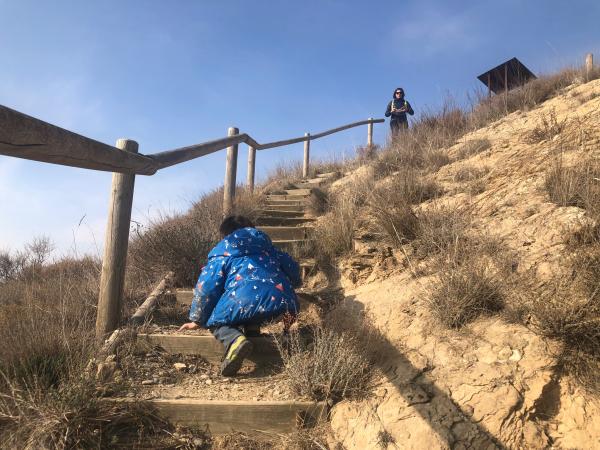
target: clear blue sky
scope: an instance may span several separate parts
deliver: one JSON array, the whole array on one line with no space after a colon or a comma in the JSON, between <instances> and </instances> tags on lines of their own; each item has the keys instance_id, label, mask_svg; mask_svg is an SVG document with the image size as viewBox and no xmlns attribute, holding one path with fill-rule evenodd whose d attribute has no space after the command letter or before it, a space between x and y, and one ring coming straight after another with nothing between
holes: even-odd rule
<instances>
[{"instance_id":1,"label":"clear blue sky","mask_svg":"<svg viewBox=\"0 0 600 450\"><path fill-rule=\"evenodd\" d=\"M233 1L64 1L0 0L0 104L113 145L121 136L139 141L141 153L150 153L222 137L230 126L237 126L261 142L289 138L373 116L381 118L394 87L403 86L416 111L436 108L449 94L463 102L466 93L478 87L477 75L515 55L537 74L580 63L586 52L594 52L600 61L600 4L597 0L415 1L383 1L373 2L330 0L284 1L237 0ZM34 236L47 235L56 243L60 255L72 250L95 253L102 247L111 174L44 164L0 156L0 248L17 250ZM137 176L133 219L142 222L160 213L185 210L199 195L223 183L224 151L158 173L151 177ZM312 142L314 156L348 155L367 138L364 127ZM301 159L302 145L257 153L257 172L260 177L278 162ZM241 145L238 180L245 180L246 147ZM385 141L388 124L376 126L375 142Z\"/></svg>"}]
</instances>

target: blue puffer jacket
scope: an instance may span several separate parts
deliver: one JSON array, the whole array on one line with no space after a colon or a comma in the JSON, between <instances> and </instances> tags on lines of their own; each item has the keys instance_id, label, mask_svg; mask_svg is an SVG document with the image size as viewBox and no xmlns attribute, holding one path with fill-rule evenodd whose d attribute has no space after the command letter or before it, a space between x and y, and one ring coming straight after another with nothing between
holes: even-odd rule
<instances>
[{"instance_id":1,"label":"blue puffer jacket","mask_svg":"<svg viewBox=\"0 0 600 450\"><path fill-rule=\"evenodd\" d=\"M201 273L194 290L194 296L189 315L190 320L206 328L223 325L236 325L263 322L287 312L294 314L298 312L299 306L294 287L298 287L301 283L298 264L287 254L275 248L266 233L251 227L238 230L227 236L212 249L208 256L208 261Z\"/></svg>"}]
</instances>

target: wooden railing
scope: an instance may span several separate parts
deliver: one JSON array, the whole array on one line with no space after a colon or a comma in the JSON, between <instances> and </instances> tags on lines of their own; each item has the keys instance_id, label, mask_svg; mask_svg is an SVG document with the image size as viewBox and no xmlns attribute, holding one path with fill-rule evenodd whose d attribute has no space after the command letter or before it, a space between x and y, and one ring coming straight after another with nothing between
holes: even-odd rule
<instances>
[{"instance_id":1,"label":"wooden railing","mask_svg":"<svg viewBox=\"0 0 600 450\"><path fill-rule=\"evenodd\" d=\"M0 155L10 156L44 162L89 169L113 172L111 195L105 241L96 327L97 338L102 339L117 327L119 322L134 189L135 175L152 175L159 170L227 148L226 171L224 186L224 214L230 213L234 201L236 181L238 145L245 142L249 147L247 183L249 190L254 190L256 151L269 149L304 142L303 176L307 178L309 171L309 154L311 141L358 126L368 125L367 146L373 145L373 123L383 123L384 119L370 119L352 123L312 135L308 133L301 137L261 144L246 133L240 134L237 128L229 128L227 137L199 144L165 151L148 155L138 153L138 143L132 140L119 139L114 147L80 135L0 105Z\"/></svg>"}]
</instances>

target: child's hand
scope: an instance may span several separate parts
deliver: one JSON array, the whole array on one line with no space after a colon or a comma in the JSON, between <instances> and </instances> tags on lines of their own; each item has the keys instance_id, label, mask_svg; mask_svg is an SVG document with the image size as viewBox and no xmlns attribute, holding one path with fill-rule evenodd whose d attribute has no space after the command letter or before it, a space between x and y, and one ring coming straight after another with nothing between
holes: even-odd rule
<instances>
[{"instance_id":1,"label":"child's hand","mask_svg":"<svg viewBox=\"0 0 600 450\"><path fill-rule=\"evenodd\" d=\"M178 331L191 330L195 330L199 328L200 328L198 324L194 322L188 322L190 323L186 323L181 326Z\"/></svg>"}]
</instances>

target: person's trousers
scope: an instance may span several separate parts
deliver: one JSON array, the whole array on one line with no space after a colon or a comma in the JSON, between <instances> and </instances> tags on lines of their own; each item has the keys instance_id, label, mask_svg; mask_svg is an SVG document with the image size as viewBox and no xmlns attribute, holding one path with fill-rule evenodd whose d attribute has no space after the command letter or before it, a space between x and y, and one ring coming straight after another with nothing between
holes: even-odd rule
<instances>
[{"instance_id":1,"label":"person's trousers","mask_svg":"<svg viewBox=\"0 0 600 450\"><path fill-rule=\"evenodd\" d=\"M402 130L407 130L408 128L408 121L403 121L393 120L391 121L390 122L390 126L392 135L396 135L398 133Z\"/></svg>"},{"instance_id":2,"label":"person's trousers","mask_svg":"<svg viewBox=\"0 0 600 450\"><path fill-rule=\"evenodd\" d=\"M235 340L238 337L245 334L252 336L260 335L260 326L252 324L243 326L244 332L241 331L242 326L238 327L224 325L216 327L210 328L210 330L214 337L221 342L224 347L226 352L229 347Z\"/></svg>"}]
</instances>

